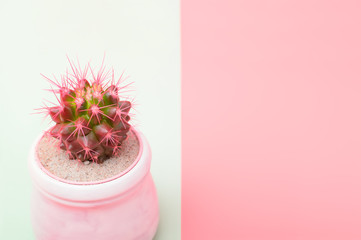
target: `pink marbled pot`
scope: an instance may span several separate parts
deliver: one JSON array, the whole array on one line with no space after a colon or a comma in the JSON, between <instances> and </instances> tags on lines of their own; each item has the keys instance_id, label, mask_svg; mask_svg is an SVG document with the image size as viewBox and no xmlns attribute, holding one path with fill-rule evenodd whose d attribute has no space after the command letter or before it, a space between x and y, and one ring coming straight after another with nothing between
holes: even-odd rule
<instances>
[{"instance_id":1,"label":"pink marbled pot","mask_svg":"<svg viewBox=\"0 0 361 240\"><path fill-rule=\"evenodd\" d=\"M40 163L36 153L36 147L42 136L37 139L31 149L29 157L29 168L34 187L32 197L32 222L35 235L38 240L114 240L118 239L125 240L149 240L154 237L158 224L159 218L158 203L155 186L150 173L151 153L149 145L143 134L133 128L133 131L139 140L140 148L136 161L128 169L117 176L103 181L82 183L68 182L48 173Z\"/></svg>"}]
</instances>

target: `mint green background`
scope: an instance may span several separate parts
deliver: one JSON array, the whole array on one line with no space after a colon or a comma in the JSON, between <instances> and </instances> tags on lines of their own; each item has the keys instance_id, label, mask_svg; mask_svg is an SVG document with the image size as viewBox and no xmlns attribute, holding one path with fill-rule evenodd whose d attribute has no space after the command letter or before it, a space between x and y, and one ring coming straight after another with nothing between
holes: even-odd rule
<instances>
[{"instance_id":1,"label":"mint green background","mask_svg":"<svg viewBox=\"0 0 361 240\"><path fill-rule=\"evenodd\" d=\"M179 26L179 0L81 1L0 1L0 27L1 31L0 46L0 240L18 240L34 239L30 219L30 203L31 184L27 166L27 159L30 146L38 134L49 126L49 120L42 121L42 116L30 114L34 108L40 107L42 99L56 100L51 94L43 90L50 86L39 74L59 76L67 68L66 54L73 58L77 57L84 64L91 59L94 66L99 66L105 51L107 66L113 66L118 77L123 70L135 84L134 94L137 104L136 119L133 123L144 133L150 142L153 154L152 172L158 191L161 218L160 225L156 239L175 240L180 239L180 73Z\"/></svg>"}]
</instances>

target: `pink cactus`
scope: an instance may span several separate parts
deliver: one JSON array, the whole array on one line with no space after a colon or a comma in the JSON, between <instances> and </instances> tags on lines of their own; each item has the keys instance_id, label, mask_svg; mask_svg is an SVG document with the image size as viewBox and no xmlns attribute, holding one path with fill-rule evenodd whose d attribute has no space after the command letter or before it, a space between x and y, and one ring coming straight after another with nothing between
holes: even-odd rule
<instances>
[{"instance_id":1,"label":"pink cactus","mask_svg":"<svg viewBox=\"0 0 361 240\"><path fill-rule=\"evenodd\" d=\"M119 95L129 84L121 87L122 79L122 75L116 82L114 79L114 71L110 70L105 73L105 68L103 64L96 75L88 63L82 71L78 61L78 66L68 59L71 68L71 72L61 76L61 81L51 79L44 76L52 85L51 90L57 98L58 104L50 107L46 105L38 110L44 113L52 119L56 124L47 132L52 136L60 140L59 147L67 152L70 159L77 159L81 161L93 161L97 163L101 163L105 160L117 154L123 142L126 138L131 125L128 123L130 119L129 112L132 107L131 101L121 100ZM90 69L92 80L88 79L88 72Z\"/></svg>"}]
</instances>

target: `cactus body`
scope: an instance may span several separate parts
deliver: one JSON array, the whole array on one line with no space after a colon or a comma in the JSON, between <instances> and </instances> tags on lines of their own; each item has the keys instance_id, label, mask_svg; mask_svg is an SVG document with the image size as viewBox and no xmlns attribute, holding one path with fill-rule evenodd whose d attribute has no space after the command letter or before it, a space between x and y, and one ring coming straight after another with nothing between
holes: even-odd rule
<instances>
[{"instance_id":1,"label":"cactus body","mask_svg":"<svg viewBox=\"0 0 361 240\"><path fill-rule=\"evenodd\" d=\"M63 77L61 85L50 80L58 89L52 91L60 96L58 98L59 105L51 107L46 107L46 112L56 124L49 131L50 135L60 140L60 148L66 151L70 159L77 159L83 161L93 161L97 163L101 163L105 160L117 154L123 142L126 138L131 125L128 123L130 119L129 112L132 106L131 102L120 100L119 94L119 80L115 84L114 79L106 84L103 83L106 77L102 77L103 69L91 84L86 78L86 74L79 74L78 70L74 71L75 78Z\"/></svg>"}]
</instances>

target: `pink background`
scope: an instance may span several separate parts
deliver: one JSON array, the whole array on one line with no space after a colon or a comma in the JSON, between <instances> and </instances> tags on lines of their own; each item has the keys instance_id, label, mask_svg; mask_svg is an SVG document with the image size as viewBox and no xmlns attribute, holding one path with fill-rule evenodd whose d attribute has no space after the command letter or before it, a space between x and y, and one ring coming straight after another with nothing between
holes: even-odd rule
<instances>
[{"instance_id":1,"label":"pink background","mask_svg":"<svg viewBox=\"0 0 361 240\"><path fill-rule=\"evenodd\" d=\"M235 1L182 0L182 148L182 240L201 239L246 239L289 240L298 239L361 240L361 29L361 1Z\"/></svg>"}]
</instances>

